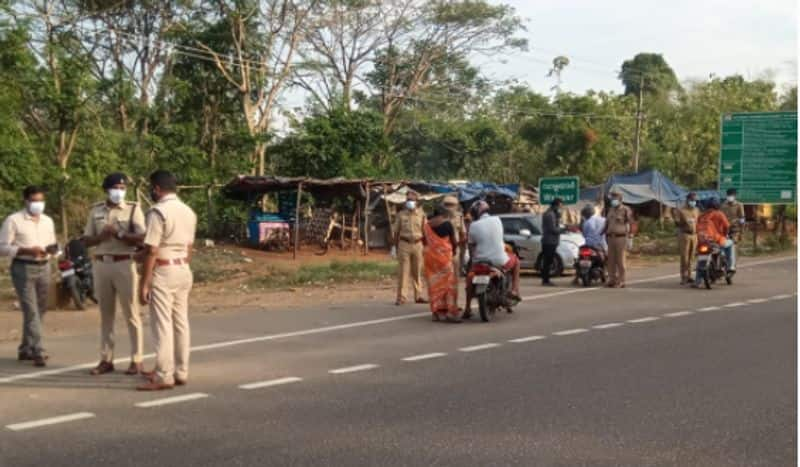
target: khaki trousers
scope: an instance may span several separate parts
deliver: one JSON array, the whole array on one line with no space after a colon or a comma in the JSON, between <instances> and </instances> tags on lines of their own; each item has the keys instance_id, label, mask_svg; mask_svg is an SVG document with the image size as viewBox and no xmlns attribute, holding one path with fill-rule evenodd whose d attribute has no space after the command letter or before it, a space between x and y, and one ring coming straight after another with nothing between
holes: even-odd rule
<instances>
[{"instance_id":1,"label":"khaki trousers","mask_svg":"<svg viewBox=\"0 0 800 467\"><path fill-rule=\"evenodd\" d=\"M113 262L94 261L93 266L94 285L99 303L101 319L101 333L100 354L103 361L112 362L114 358L115 341L114 334L114 323L118 304L126 321L130 343L131 361L138 363L142 363L143 345L143 337L140 311L136 294L138 287L138 275L135 263L130 260L125 261Z\"/></svg>"},{"instance_id":2,"label":"khaki trousers","mask_svg":"<svg viewBox=\"0 0 800 467\"><path fill-rule=\"evenodd\" d=\"M678 233L678 245L680 257L680 272L682 281L691 279L692 274L694 253L697 246L697 238L696 234Z\"/></svg>"},{"instance_id":3,"label":"khaki trousers","mask_svg":"<svg viewBox=\"0 0 800 467\"><path fill-rule=\"evenodd\" d=\"M398 273L398 282L397 299L406 300L405 290L408 282L412 282L415 300L422 298L421 282L423 266L423 242L411 243L400 240L398 247L398 258L399 262Z\"/></svg>"},{"instance_id":4,"label":"khaki trousers","mask_svg":"<svg viewBox=\"0 0 800 467\"><path fill-rule=\"evenodd\" d=\"M192 273L188 265L157 266L154 272L151 289L150 308L152 329L154 337L156 360L156 373L158 381L167 384L173 384L176 377L186 381L188 377L188 371L190 348L190 329L188 317L188 300L193 282Z\"/></svg>"},{"instance_id":5,"label":"khaki trousers","mask_svg":"<svg viewBox=\"0 0 800 467\"><path fill-rule=\"evenodd\" d=\"M609 282L612 284L625 284L626 274L626 252L627 240L626 236L621 236L617 237L607 236L608 252L607 264L609 276Z\"/></svg>"}]
</instances>

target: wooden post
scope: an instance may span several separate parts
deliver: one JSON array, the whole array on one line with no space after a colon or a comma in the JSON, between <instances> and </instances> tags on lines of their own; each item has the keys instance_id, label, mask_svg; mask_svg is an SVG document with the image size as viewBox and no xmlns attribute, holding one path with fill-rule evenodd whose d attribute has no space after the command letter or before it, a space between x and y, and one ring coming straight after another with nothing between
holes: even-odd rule
<instances>
[{"instance_id":1,"label":"wooden post","mask_svg":"<svg viewBox=\"0 0 800 467\"><path fill-rule=\"evenodd\" d=\"M370 196L370 185L368 181L365 185L366 196L364 212L364 254L366 257L369 253L369 226Z\"/></svg>"},{"instance_id":2,"label":"wooden post","mask_svg":"<svg viewBox=\"0 0 800 467\"><path fill-rule=\"evenodd\" d=\"M208 230L207 235L213 239L216 235L216 226L214 222L213 195L213 185L208 185L206 192L207 200L207 226Z\"/></svg>"},{"instance_id":3,"label":"wooden post","mask_svg":"<svg viewBox=\"0 0 800 467\"><path fill-rule=\"evenodd\" d=\"M300 215L300 211L302 191L302 187L303 183L299 182L297 187L296 210L295 223L294 228L294 232L293 259L296 259L299 246L299 235Z\"/></svg>"}]
</instances>

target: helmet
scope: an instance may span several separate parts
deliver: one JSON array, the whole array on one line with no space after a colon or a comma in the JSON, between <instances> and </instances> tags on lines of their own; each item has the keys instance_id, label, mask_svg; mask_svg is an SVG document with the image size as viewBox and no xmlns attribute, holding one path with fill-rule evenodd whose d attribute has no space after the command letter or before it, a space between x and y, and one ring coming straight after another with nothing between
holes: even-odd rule
<instances>
[{"instance_id":1,"label":"helmet","mask_svg":"<svg viewBox=\"0 0 800 467\"><path fill-rule=\"evenodd\" d=\"M479 200L472 204L470 209L470 213L473 220L478 220L484 214L489 211L489 205L483 200Z\"/></svg>"}]
</instances>

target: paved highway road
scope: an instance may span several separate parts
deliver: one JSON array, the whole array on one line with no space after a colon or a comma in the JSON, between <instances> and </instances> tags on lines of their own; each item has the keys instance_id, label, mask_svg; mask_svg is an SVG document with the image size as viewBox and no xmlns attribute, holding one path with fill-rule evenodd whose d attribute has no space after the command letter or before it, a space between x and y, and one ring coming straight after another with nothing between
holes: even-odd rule
<instances>
[{"instance_id":1,"label":"paved highway road","mask_svg":"<svg viewBox=\"0 0 800 467\"><path fill-rule=\"evenodd\" d=\"M735 287L722 286L710 291L679 288L673 265L639 271L628 290L571 288L566 277L561 288L527 287L517 314L500 316L490 325L477 322L454 325L431 323L424 308L364 305L286 312L245 312L193 317L194 347L191 382L183 388L157 393L136 393L135 380L120 373L94 379L85 373L94 362L96 335L49 340L54 363L42 372L15 362L13 344L0 345L0 450L1 466L286 465L589 466L733 465L760 466L796 464L797 330L796 259L766 258L743 261Z\"/></svg>"}]
</instances>

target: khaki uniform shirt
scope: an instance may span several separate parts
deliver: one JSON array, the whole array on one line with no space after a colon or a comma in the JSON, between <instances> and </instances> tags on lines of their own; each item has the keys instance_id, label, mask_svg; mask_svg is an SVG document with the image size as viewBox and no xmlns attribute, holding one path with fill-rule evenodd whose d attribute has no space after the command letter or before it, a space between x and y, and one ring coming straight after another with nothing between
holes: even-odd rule
<instances>
[{"instance_id":1,"label":"khaki uniform shirt","mask_svg":"<svg viewBox=\"0 0 800 467\"><path fill-rule=\"evenodd\" d=\"M617 236L621 235L625 235L629 233L629 227L633 220L633 215L631 210L626 206L621 204L618 206L609 208L606 218L607 222L606 227L606 233Z\"/></svg>"},{"instance_id":2,"label":"khaki uniform shirt","mask_svg":"<svg viewBox=\"0 0 800 467\"><path fill-rule=\"evenodd\" d=\"M675 221L680 233L687 234L696 234L697 230L697 220L700 214L699 208L692 208L685 206L675 210Z\"/></svg>"},{"instance_id":3,"label":"khaki uniform shirt","mask_svg":"<svg viewBox=\"0 0 800 467\"><path fill-rule=\"evenodd\" d=\"M170 194L161 198L147 213L147 225L144 242L147 246L158 247L158 259L186 259L190 246L194 244L197 219L192 209L184 203L174 194Z\"/></svg>"},{"instance_id":4,"label":"khaki uniform shirt","mask_svg":"<svg viewBox=\"0 0 800 467\"><path fill-rule=\"evenodd\" d=\"M56 243L54 223L49 216L42 214L36 219L23 209L7 217L0 228L0 255L18 259L39 261L43 259L26 256L17 256L17 252L21 248L41 247L43 249Z\"/></svg>"},{"instance_id":5,"label":"khaki uniform shirt","mask_svg":"<svg viewBox=\"0 0 800 467\"><path fill-rule=\"evenodd\" d=\"M105 201L94 205L90 211L88 220L84 230L84 236L95 236L100 234L107 225L114 225L118 232L141 234L145 233L145 225L144 216L138 204L133 202L123 201L118 205L110 205ZM128 244L117 238L113 237L102 242L95 247L94 251L95 255L122 255L133 254L136 250L135 246Z\"/></svg>"},{"instance_id":6,"label":"khaki uniform shirt","mask_svg":"<svg viewBox=\"0 0 800 467\"><path fill-rule=\"evenodd\" d=\"M424 211L420 208L416 208L412 211L403 208L397 215L395 220L394 231L399 233L399 238L403 241L414 243L422 239L424 225L426 220Z\"/></svg>"},{"instance_id":7,"label":"khaki uniform shirt","mask_svg":"<svg viewBox=\"0 0 800 467\"><path fill-rule=\"evenodd\" d=\"M450 221L453 227L455 235L455 239L458 244L463 240L461 237L463 231L465 237L466 235L466 229L463 214L459 211L455 211L450 214Z\"/></svg>"},{"instance_id":8,"label":"khaki uniform shirt","mask_svg":"<svg viewBox=\"0 0 800 467\"><path fill-rule=\"evenodd\" d=\"M739 219L745 218L744 205L738 201L730 202L726 201L721 205L721 210L726 216L728 220L733 231L738 231L740 227Z\"/></svg>"}]
</instances>

